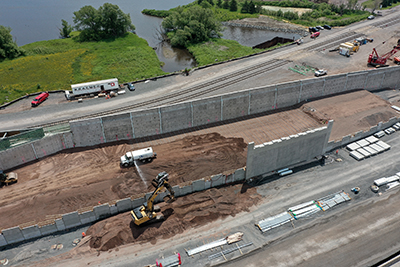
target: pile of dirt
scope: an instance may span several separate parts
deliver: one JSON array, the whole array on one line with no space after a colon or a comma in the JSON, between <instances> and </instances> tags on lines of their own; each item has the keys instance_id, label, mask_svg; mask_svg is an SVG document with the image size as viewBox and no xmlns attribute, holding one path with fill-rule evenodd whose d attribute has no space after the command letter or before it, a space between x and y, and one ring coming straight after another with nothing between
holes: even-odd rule
<instances>
[{"instance_id":1,"label":"pile of dirt","mask_svg":"<svg viewBox=\"0 0 400 267\"><path fill-rule=\"evenodd\" d=\"M198 226L229 216L234 216L238 213L244 211L249 211L250 207L257 204L261 200L261 196L256 192L256 188L251 188L244 184L238 184L217 189L215 188L178 198L175 202L168 204L162 202L161 211L165 218L165 221L146 225L147 226L136 226L133 222L129 213L123 213L99 222L91 226L86 233L91 236L90 247L102 251L106 251L121 245L136 242L143 243L150 242L154 244L160 239L167 239L188 229Z\"/></svg>"},{"instance_id":2,"label":"pile of dirt","mask_svg":"<svg viewBox=\"0 0 400 267\"><path fill-rule=\"evenodd\" d=\"M16 170L19 176L18 183L1 189L2 197L0 201L0 216L8 220L0 220L0 229L11 227L29 222L39 222L54 218L54 216L98 205L99 202L104 203L153 191L151 180L162 171L167 171L170 175L170 182L173 186L230 170L234 170L246 166L247 145L242 138L226 138L217 133L212 133L201 135L193 135L171 142L152 146L158 157L153 162L145 164L139 164L137 170L134 166L122 170L119 165L120 158L125 152L142 148L148 144L122 144L103 146L87 150L81 149L74 149L48 157Z\"/></svg>"}]
</instances>

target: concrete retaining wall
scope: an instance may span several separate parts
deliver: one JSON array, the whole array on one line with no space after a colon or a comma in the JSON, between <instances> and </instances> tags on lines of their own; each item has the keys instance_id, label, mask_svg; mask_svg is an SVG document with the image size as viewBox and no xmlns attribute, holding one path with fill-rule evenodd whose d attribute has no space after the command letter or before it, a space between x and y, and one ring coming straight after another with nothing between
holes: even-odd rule
<instances>
[{"instance_id":1,"label":"concrete retaining wall","mask_svg":"<svg viewBox=\"0 0 400 267\"><path fill-rule=\"evenodd\" d=\"M323 127L312 130L276 140L255 146L254 142L248 144L246 171L246 179L258 176L269 172L276 171L283 168L289 167L302 162L306 162L316 157L324 154L329 138L334 121L330 121L328 125Z\"/></svg>"}]
</instances>

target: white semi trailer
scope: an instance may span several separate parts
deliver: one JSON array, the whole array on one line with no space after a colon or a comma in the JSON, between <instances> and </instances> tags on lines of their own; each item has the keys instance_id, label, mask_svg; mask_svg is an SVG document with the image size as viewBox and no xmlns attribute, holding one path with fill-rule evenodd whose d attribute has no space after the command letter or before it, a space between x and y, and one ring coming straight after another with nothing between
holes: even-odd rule
<instances>
[{"instance_id":1,"label":"white semi trailer","mask_svg":"<svg viewBox=\"0 0 400 267\"><path fill-rule=\"evenodd\" d=\"M129 152L128 152L123 156L121 158L120 166L127 167L133 165L135 160L136 160L140 161L144 163L146 162L150 162L155 158L157 157L157 154L153 152L153 148L150 147L146 148Z\"/></svg>"},{"instance_id":2,"label":"white semi trailer","mask_svg":"<svg viewBox=\"0 0 400 267\"><path fill-rule=\"evenodd\" d=\"M114 90L118 90L118 79L116 78L112 78L114 79L103 80L91 82L76 84L71 85L71 87L72 91L65 91L65 96L67 100L71 100L81 96L93 94L97 95L99 93L105 91L103 92L108 92Z\"/></svg>"}]
</instances>

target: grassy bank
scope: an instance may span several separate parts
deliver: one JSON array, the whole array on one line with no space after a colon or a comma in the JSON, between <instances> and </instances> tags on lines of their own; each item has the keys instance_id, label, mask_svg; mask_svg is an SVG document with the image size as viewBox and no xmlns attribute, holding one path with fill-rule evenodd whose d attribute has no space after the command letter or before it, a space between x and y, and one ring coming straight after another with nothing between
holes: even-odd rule
<instances>
[{"instance_id":1,"label":"grassy bank","mask_svg":"<svg viewBox=\"0 0 400 267\"><path fill-rule=\"evenodd\" d=\"M27 56L12 60L6 60L0 63L0 105L29 93L51 90L70 89L70 85L82 82L113 78L118 78L121 82L125 82L164 74L160 67L161 63L153 49L149 47L147 41L131 33L124 37L113 40L79 43L70 38L36 42L21 47L27 51Z\"/></svg>"}]
</instances>

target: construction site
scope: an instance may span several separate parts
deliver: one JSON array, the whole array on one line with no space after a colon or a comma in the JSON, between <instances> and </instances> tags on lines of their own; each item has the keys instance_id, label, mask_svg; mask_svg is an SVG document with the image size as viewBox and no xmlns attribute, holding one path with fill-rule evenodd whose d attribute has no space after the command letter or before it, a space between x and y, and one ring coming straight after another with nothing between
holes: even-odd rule
<instances>
[{"instance_id":1,"label":"construction site","mask_svg":"<svg viewBox=\"0 0 400 267\"><path fill-rule=\"evenodd\" d=\"M387 21L375 26L361 25L368 36L356 28L349 38L353 46L336 37L335 43L317 39L241 61L227 62L224 70L218 65L196 71L186 80L181 76L159 79L150 85L156 90L159 82L166 84L160 91L199 85L201 77L210 77L208 83L214 86L213 75L227 76L229 66L234 72L265 61L277 65L267 75L253 74L251 81L243 79L184 101L170 99L171 103L149 104L140 108L131 107L114 114L68 120L63 131L48 133L53 125L43 126L43 137L14 145L11 137L7 148L0 151L0 167L4 172L0 203L1 228L0 243L0 263L12 266L101 266L105 265L124 266L262 266L267 259L270 266L335 266L338 255L360 254L337 261L347 266L371 266L396 253L399 243L395 232L380 251L359 227L368 228L382 236L390 235L377 229L382 225L393 230L398 215L394 208L399 195L397 186L400 178L389 180L374 192L371 186L378 178L395 176L400 170L395 165L399 141L395 126L400 120L400 70L395 54L400 48L400 31L381 31L381 27L394 30L400 21L393 12ZM393 147L358 160L352 157L347 146L389 129L395 129L393 133L385 132L379 140ZM26 113L27 98L0 111L4 123ZM56 96L44 103L44 109L64 105ZM376 219L372 224L362 216L351 216L356 209ZM322 77L313 77L319 69L328 70ZM352 230L355 238L340 235ZM359 247L350 251L351 242L356 242ZM147 101L147 94L143 93L141 101ZM6 127L17 130L16 123ZM379 208L381 217L372 212ZM336 33L342 37L348 31ZM139 89L146 84L135 85ZM385 192L385 184L391 184Z\"/></svg>"}]
</instances>

